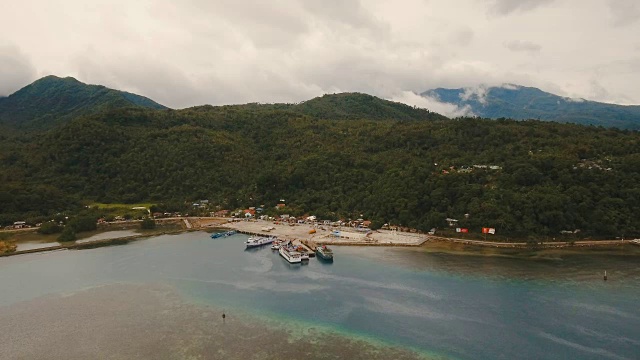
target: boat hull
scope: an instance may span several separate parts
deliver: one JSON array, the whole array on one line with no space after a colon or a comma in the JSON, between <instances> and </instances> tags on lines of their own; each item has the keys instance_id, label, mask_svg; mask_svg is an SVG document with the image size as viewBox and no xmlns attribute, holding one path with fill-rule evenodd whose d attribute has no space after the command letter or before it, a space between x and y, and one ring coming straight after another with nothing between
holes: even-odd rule
<instances>
[{"instance_id":1,"label":"boat hull","mask_svg":"<svg viewBox=\"0 0 640 360\"><path fill-rule=\"evenodd\" d=\"M263 238L252 239L250 238L246 243L245 241L246 248L250 248L259 247L270 244L272 244L275 239L274 237L261 237Z\"/></svg>"},{"instance_id":2,"label":"boat hull","mask_svg":"<svg viewBox=\"0 0 640 360\"><path fill-rule=\"evenodd\" d=\"M333 262L333 255L332 253L328 253L319 248L316 248L315 252L318 258L326 262Z\"/></svg>"},{"instance_id":3,"label":"boat hull","mask_svg":"<svg viewBox=\"0 0 640 360\"><path fill-rule=\"evenodd\" d=\"M292 264L301 263L302 260L300 254L294 251L289 251L284 247L280 247L279 252L280 256L282 257L288 262Z\"/></svg>"}]
</instances>

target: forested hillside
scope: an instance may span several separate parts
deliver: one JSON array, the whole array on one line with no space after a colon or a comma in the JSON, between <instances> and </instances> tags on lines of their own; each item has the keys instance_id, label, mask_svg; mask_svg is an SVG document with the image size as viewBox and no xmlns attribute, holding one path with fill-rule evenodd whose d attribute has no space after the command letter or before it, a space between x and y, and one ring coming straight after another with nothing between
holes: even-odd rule
<instances>
[{"instance_id":1,"label":"forested hillside","mask_svg":"<svg viewBox=\"0 0 640 360\"><path fill-rule=\"evenodd\" d=\"M105 202L182 202L206 199L226 209L263 205L271 207L284 197L291 213L310 213L329 218L366 216L378 223L388 222L423 229L446 226L445 217L460 219L459 226L478 231L481 226L495 227L502 234L525 237L531 235L556 236L560 231L580 229L579 237L640 236L640 187L640 135L636 132L536 121L485 120L472 118L450 120L431 113L431 118L410 119L380 110L376 117L364 102L362 117L355 111L336 120L318 110L303 112L290 105L205 106L182 110L119 109L81 117L58 126L38 137L0 136L0 186L1 222L6 223L26 217L76 208L81 200ZM357 95L340 101L361 101Z\"/></svg>"},{"instance_id":2,"label":"forested hillside","mask_svg":"<svg viewBox=\"0 0 640 360\"><path fill-rule=\"evenodd\" d=\"M54 76L47 76L21 89L8 97L0 98L0 125L9 128L18 128L22 131L47 129L81 115L96 113L113 109L127 107L139 107L155 109L164 109L165 107L143 96L115 90L97 85L87 85L71 77L61 78Z\"/></svg>"}]
</instances>

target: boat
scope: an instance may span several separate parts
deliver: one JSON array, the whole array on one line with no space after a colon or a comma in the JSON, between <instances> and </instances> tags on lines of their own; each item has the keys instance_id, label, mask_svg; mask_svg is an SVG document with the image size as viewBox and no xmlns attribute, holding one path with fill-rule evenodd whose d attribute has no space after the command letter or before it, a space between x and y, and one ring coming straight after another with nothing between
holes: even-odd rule
<instances>
[{"instance_id":1,"label":"boat","mask_svg":"<svg viewBox=\"0 0 640 360\"><path fill-rule=\"evenodd\" d=\"M279 250L281 246L279 243L276 242L275 241L271 247L272 250Z\"/></svg>"},{"instance_id":2,"label":"boat","mask_svg":"<svg viewBox=\"0 0 640 360\"><path fill-rule=\"evenodd\" d=\"M307 260L308 262L309 258L309 254L305 252L300 252L301 258L302 261Z\"/></svg>"},{"instance_id":3,"label":"boat","mask_svg":"<svg viewBox=\"0 0 640 360\"><path fill-rule=\"evenodd\" d=\"M302 259L301 258L301 254L287 246L281 246L279 249L279 254L286 260L290 263L294 264L297 263L301 263Z\"/></svg>"},{"instance_id":4,"label":"boat","mask_svg":"<svg viewBox=\"0 0 640 360\"><path fill-rule=\"evenodd\" d=\"M231 236L236 234L238 232L235 230L230 230L230 231L215 233L210 236L210 237L214 239L218 238Z\"/></svg>"},{"instance_id":5,"label":"boat","mask_svg":"<svg viewBox=\"0 0 640 360\"><path fill-rule=\"evenodd\" d=\"M248 248L257 247L273 243L274 240L276 240L276 237L260 237L254 236L256 237L250 237L245 243L246 247Z\"/></svg>"},{"instance_id":6,"label":"boat","mask_svg":"<svg viewBox=\"0 0 640 360\"><path fill-rule=\"evenodd\" d=\"M332 250L325 245L321 245L323 246L317 246L315 251L319 258L323 259L323 260L332 262L333 260L333 254Z\"/></svg>"}]
</instances>

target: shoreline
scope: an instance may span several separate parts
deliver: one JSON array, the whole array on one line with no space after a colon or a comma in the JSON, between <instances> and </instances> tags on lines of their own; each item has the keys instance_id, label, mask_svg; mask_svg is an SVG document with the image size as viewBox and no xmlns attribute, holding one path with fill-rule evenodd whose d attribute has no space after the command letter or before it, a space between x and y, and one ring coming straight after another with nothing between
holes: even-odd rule
<instances>
[{"instance_id":1,"label":"shoreline","mask_svg":"<svg viewBox=\"0 0 640 360\"><path fill-rule=\"evenodd\" d=\"M588 253L588 249L618 250L633 245L640 247L640 243L633 240L610 240L563 242L547 242L533 245L525 242L508 243L443 237L414 233L407 233L388 230L378 230L365 233L348 228L337 229L306 224L284 225L266 221L244 221L230 222L225 218L213 218L192 217L188 218L176 218L158 219L159 223L180 223L182 228L177 230L153 232L77 243L79 242L1 253L0 257L64 250L85 249L124 244L146 238L164 235L175 235L186 232L203 231L207 232L212 229L232 229L244 234L266 236L276 236L281 239L297 241L309 247L315 244L338 246L406 247L446 250L456 254L480 255L483 249L493 249L491 256L498 251L530 251L555 250L568 251L572 250L576 253ZM109 228L121 225L113 223L100 228L109 232Z\"/></svg>"}]
</instances>

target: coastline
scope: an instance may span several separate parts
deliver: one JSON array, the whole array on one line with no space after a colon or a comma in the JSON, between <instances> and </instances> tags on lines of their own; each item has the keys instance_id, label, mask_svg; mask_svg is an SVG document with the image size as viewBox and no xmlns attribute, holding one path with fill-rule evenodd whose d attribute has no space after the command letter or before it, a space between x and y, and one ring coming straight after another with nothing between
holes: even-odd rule
<instances>
[{"instance_id":1,"label":"coastline","mask_svg":"<svg viewBox=\"0 0 640 360\"><path fill-rule=\"evenodd\" d=\"M124 244L146 238L163 235L174 235L186 232L207 231L214 229L232 229L242 233L252 235L275 236L285 240L297 241L310 247L316 244L339 246L409 247L420 248L430 252L443 252L460 255L506 256L531 257L538 253L559 251L578 254L600 251L632 255L640 255L640 245L630 240L610 240L563 242L549 242L532 244L524 242L496 242L444 237L415 233L381 230L371 231L366 233L352 228L335 228L306 224L279 224L272 222L259 220L231 222L226 218L189 217L191 218L169 218L155 220L160 224L168 224L179 225L179 229L167 231L154 231L126 236L86 241L66 243L4 253L0 253L0 257L62 250L85 249ZM126 223L118 222L101 226L97 234L106 233L135 226L138 224L133 222Z\"/></svg>"}]
</instances>

